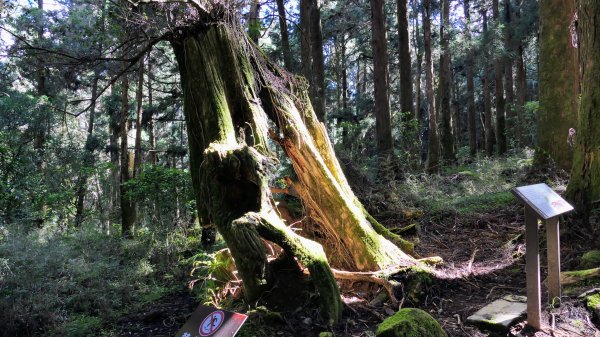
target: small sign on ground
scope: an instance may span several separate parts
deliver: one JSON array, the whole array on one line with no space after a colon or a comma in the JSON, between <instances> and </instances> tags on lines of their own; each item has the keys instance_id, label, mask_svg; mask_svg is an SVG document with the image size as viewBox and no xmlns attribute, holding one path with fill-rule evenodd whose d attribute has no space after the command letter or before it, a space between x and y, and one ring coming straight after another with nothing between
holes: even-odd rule
<instances>
[{"instance_id":1,"label":"small sign on ground","mask_svg":"<svg viewBox=\"0 0 600 337\"><path fill-rule=\"evenodd\" d=\"M177 332L176 337L233 337L239 330L247 318L247 315L236 313L234 313L208 306L200 305L181 329Z\"/></svg>"},{"instance_id":2,"label":"small sign on ground","mask_svg":"<svg viewBox=\"0 0 600 337\"><path fill-rule=\"evenodd\" d=\"M509 330L507 329L519 320L525 317L525 313L527 308L527 298L524 296L508 295L489 304L467 318L467 323L471 324L492 330L501 331Z\"/></svg>"}]
</instances>

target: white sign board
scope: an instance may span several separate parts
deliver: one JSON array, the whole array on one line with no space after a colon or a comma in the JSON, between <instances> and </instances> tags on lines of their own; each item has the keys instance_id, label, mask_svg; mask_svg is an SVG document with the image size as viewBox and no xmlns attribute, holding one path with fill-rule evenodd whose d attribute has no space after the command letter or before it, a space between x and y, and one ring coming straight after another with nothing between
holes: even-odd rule
<instances>
[{"instance_id":1,"label":"white sign board","mask_svg":"<svg viewBox=\"0 0 600 337\"><path fill-rule=\"evenodd\" d=\"M547 184L542 183L539 184L517 187L512 190L513 194L532 208L542 219L546 220L570 211L574 209L572 205L571 205L549 187Z\"/></svg>"}]
</instances>

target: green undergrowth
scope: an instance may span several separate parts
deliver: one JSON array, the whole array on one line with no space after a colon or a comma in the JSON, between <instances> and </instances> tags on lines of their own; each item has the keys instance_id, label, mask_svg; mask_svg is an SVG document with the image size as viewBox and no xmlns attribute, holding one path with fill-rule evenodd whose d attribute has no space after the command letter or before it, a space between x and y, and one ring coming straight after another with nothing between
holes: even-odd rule
<instances>
[{"instance_id":1,"label":"green undergrowth","mask_svg":"<svg viewBox=\"0 0 600 337\"><path fill-rule=\"evenodd\" d=\"M530 167L532 154L524 153L510 157L490 159L486 158L478 159L472 163L445 167L439 175L431 175L419 174L407 175L404 183L398 185L398 199L407 206L420 209L429 214L435 214L449 211L462 215L467 215L488 212L505 207L516 200L510 191L513 187L517 186Z\"/></svg>"},{"instance_id":2,"label":"green undergrowth","mask_svg":"<svg viewBox=\"0 0 600 337\"><path fill-rule=\"evenodd\" d=\"M27 232L0 227L0 332L0 336L114 336L118 318L131 312L135 312L176 291L182 291L187 283L191 266L181 262L193 252L201 249L195 230L175 230L170 234L160 237L141 231L132 240L125 240L117 233L107 234L92 228L65 230L54 228L33 229Z\"/></svg>"}]
</instances>

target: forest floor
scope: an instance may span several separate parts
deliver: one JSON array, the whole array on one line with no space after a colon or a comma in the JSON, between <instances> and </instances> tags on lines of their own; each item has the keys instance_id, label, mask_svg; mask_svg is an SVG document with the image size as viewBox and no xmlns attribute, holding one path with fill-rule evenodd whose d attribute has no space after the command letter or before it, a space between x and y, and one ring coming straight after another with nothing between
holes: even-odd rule
<instances>
[{"instance_id":1,"label":"forest floor","mask_svg":"<svg viewBox=\"0 0 600 337\"><path fill-rule=\"evenodd\" d=\"M459 200L460 207L470 207L468 213L462 208L439 208L432 212L420 207L423 212L415 212L411 215L388 212L377 213L377 202L381 200L376 192L363 200L367 206L386 225L393 230L418 221L418 231L412 239L418 239L417 253L423 256L441 256L445 262L436 268L436 276L424 289L420 303L403 302L405 306L418 307L428 312L439 321L449 336L551 336L555 337L572 336L594 337L600 335L592 314L577 296L595 284L588 284L585 288L565 290L560 308L544 307L542 321L545 329L535 332L524 330L526 322L521 322L503 332L482 330L465 323L466 318L484 306L506 295L525 295L525 257L523 207L513 198L491 192L493 202L489 202L489 194L469 199L471 203L487 204L485 207L473 207ZM319 323L317 309L310 305L295 309L280 309L281 313L273 314L274 308L247 311L241 303L230 305L230 309L248 313L250 317L238 335L243 337L282 336L318 336L320 332L329 331L335 336L373 336L377 324L397 311L389 303L375 304L373 300L381 290L367 284L342 285L345 307L342 323L332 330ZM118 323L121 336L172 336L183 324L197 305L184 291L174 296L165 297L145 308L121 318ZM560 223L563 229L570 229L561 234L562 270L576 270L582 253L591 249L592 239L575 219L566 218ZM513 185L546 181L558 182L558 191L565 186L560 176L550 176L543 172L531 172L524 168L508 171L502 170L500 178ZM452 182L471 175L452 172L444 174L437 183ZM541 241L542 280L546 275L545 241ZM543 287L542 303L547 303ZM304 300L310 304L310 296ZM543 231L539 238L546 237Z\"/></svg>"}]
</instances>

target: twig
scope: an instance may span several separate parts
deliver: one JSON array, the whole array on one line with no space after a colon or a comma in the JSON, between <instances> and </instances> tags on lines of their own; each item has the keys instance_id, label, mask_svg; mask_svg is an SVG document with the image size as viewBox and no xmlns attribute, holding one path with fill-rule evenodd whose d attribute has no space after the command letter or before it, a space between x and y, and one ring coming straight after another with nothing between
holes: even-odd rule
<instances>
[{"instance_id":1,"label":"twig","mask_svg":"<svg viewBox=\"0 0 600 337\"><path fill-rule=\"evenodd\" d=\"M472 269L472 267L476 253L477 253L478 249L476 247L473 252L470 258L467 268L467 273L470 274Z\"/></svg>"}]
</instances>

